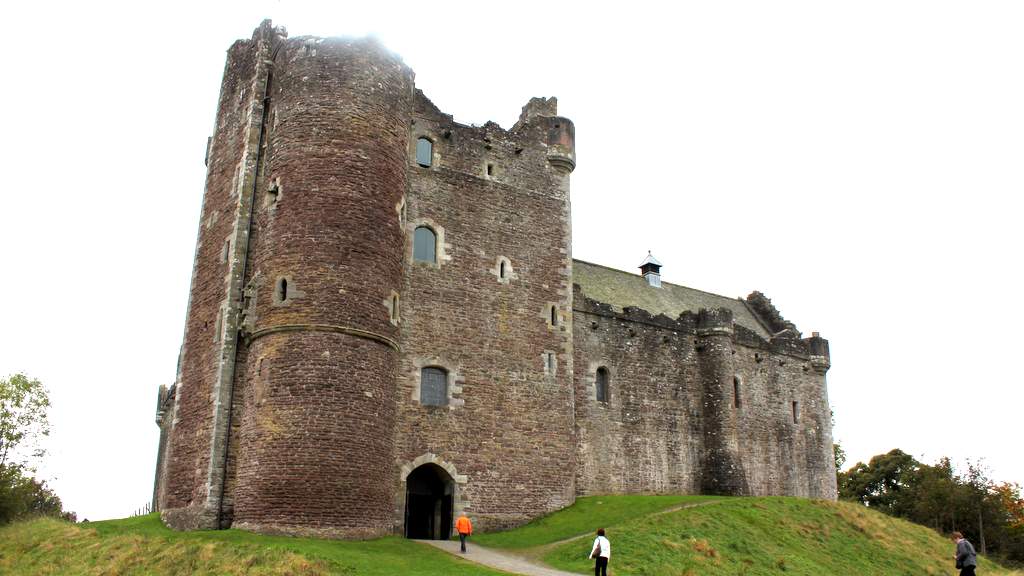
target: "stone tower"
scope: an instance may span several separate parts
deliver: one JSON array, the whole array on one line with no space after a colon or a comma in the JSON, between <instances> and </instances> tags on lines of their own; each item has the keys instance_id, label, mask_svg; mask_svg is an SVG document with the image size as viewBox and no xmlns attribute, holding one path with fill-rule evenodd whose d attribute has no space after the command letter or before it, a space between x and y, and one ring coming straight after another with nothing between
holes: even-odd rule
<instances>
[{"instance_id":1,"label":"stone tower","mask_svg":"<svg viewBox=\"0 0 1024 576\"><path fill-rule=\"evenodd\" d=\"M291 532L297 527L323 527L326 535L361 536L390 531L395 387L399 330L390 315L391 297L402 285L404 238L398 207L408 186L405 169L414 90L412 71L374 41L288 38L265 21L250 40L237 42L229 52L216 129L208 152L208 176L177 398L178 405L166 468L166 487L160 506L169 525L182 528L233 525L266 532Z\"/></svg>"}]
</instances>

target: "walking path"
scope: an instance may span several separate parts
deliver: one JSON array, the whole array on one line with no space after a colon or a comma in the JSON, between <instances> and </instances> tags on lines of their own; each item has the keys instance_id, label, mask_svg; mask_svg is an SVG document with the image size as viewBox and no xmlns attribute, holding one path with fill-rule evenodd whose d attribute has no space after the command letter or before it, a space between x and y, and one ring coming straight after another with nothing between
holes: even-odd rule
<instances>
[{"instance_id":1,"label":"walking path","mask_svg":"<svg viewBox=\"0 0 1024 576\"><path fill-rule=\"evenodd\" d=\"M440 549L468 560L499 570L527 576L580 576L575 574L537 565L524 558L482 547L467 542L467 554L460 553L460 542L451 540L421 540L420 542L434 546Z\"/></svg>"},{"instance_id":2,"label":"walking path","mask_svg":"<svg viewBox=\"0 0 1024 576\"><path fill-rule=\"evenodd\" d=\"M460 542L452 540L419 540L419 542L434 546L449 553L492 568L525 576L580 576L577 574L558 570L541 565L533 559L539 558L549 550L565 543L593 536L589 532L544 545L519 551L519 554L508 552L499 552L493 549L481 547L467 541L467 554L460 553ZM717 504L722 500L710 500L696 503L682 504L651 514L652 516L670 513L684 509Z\"/></svg>"}]
</instances>

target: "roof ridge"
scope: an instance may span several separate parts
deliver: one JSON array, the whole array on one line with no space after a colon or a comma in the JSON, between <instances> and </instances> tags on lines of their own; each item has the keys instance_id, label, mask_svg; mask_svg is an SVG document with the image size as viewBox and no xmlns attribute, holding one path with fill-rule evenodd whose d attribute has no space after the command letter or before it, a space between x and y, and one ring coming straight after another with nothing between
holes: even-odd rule
<instances>
[{"instance_id":1,"label":"roof ridge","mask_svg":"<svg viewBox=\"0 0 1024 576\"><path fill-rule=\"evenodd\" d=\"M662 281L662 286L668 285L674 287L687 289L717 297L741 302L745 302L743 298L739 297L734 298L688 286ZM591 262L576 258L573 258L573 261L597 267L627 275L642 280L643 277L630 272L604 265Z\"/></svg>"}]
</instances>

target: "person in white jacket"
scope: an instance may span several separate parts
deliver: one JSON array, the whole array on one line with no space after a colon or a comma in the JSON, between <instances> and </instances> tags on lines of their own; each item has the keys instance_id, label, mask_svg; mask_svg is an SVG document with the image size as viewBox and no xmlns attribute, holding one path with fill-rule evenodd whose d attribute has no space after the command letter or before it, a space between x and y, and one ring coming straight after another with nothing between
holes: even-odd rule
<instances>
[{"instance_id":1,"label":"person in white jacket","mask_svg":"<svg viewBox=\"0 0 1024 576\"><path fill-rule=\"evenodd\" d=\"M594 542L589 558L595 559L595 576L607 576L607 568L610 558L610 541L606 538L604 528L597 529L597 536Z\"/></svg>"}]
</instances>

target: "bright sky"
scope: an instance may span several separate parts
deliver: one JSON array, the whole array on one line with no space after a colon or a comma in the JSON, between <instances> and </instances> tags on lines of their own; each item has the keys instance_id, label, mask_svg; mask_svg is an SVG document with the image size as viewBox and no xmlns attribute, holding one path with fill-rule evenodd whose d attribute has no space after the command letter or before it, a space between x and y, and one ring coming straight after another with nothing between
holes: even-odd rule
<instances>
[{"instance_id":1,"label":"bright sky","mask_svg":"<svg viewBox=\"0 0 1024 576\"><path fill-rule=\"evenodd\" d=\"M5 112L0 154L5 193L0 215L0 376L23 371L47 384L53 401L50 455L42 470L69 508L92 520L127 515L150 499L158 435L154 419L157 387L172 383L183 326L205 174L203 155L213 124L226 48L269 17L295 36L376 35L417 72L417 84L437 105L463 123L511 125L530 96L556 96L561 112L576 124L578 166L572 177L574 257L634 272L650 248L662 263L664 280L731 296L762 290L806 334L819 330L831 343L833 367L828 376L836 436L855 462L898 447L930 463L939 457L984 459L995 479L1024 483L1020 422L1024 385L1019 359L1022 342L1021 194L1024 189L1024 5L1017 1L779 1L571 3L567 2L297 2L3 3L0 13L8 37L0 108Z\"/></svg>"}]
</instances>

